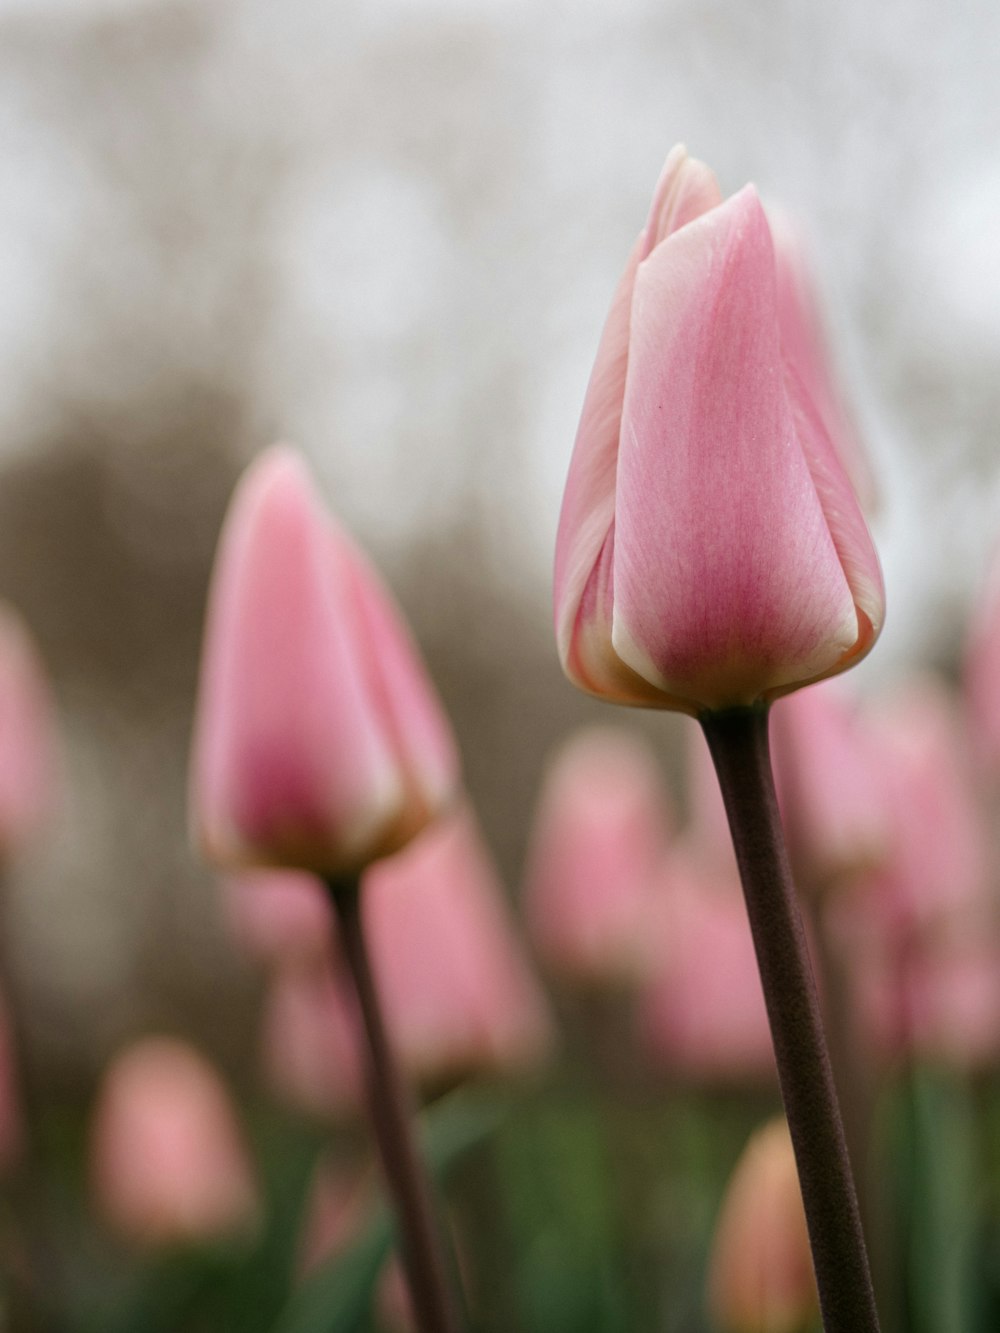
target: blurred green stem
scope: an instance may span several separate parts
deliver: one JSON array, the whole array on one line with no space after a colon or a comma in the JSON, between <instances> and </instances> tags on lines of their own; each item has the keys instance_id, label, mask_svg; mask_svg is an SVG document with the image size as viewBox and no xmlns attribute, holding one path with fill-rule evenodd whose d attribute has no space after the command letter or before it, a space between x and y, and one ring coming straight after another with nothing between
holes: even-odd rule
<instances>
[{"instance_id":1,"label":"blurred green stem","mask_svg":"<svg viewBox=\"0 0 1000 1333\"><path fill-rule=\"evenodd\" d=\"M878 1333L878 1320L859 1210L809 957L782 834L770 762L767 708L743 708L704 714L700 720L720 782L746 901L777 1061L781 1091L796 1158L826 1333Z\"/></svg>"}]
</instances>

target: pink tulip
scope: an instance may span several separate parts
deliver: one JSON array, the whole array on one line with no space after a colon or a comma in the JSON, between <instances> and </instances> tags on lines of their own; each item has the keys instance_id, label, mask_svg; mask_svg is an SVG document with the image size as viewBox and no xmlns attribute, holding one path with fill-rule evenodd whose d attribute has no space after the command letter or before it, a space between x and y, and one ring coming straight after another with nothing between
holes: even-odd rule
<instances>
[{"instance_id":1,"label":"pink tulip","mask_svg":"<svg viewBox=\"0 0 1000 1333\"><path fill-rule=\"evenodd\" d=\"M423 1082L437 1082L472 1071L530 1067L546 1054L552 1039L550 1017L540 990L518 945L500 885L470 811L459 810L395 857L378 863L365 876L363 908L376 978L384 1004L388 1026L404 1064Z\"/></svg>"},{"instance_id":2,"label":"pink tulip","mask_svg":"<svg viewBox=\"0 0 1000 1333\"><path fill-rule=\"evenodd\" d=\"M222 887L224 913L233 938L242 953L254 961L271 968L299 961L306 966L328 957L331 951L334 927L334 913L322 882L308 872L277 870L253 870L225 877Z\"/></svg>"},{"instance_id":3,"label":"pink tulip","mask_svg":"<svg viewBox=\"0 0 1000 1333\"><path fill-rule=\"evenodd\" d=\"M640 1021L651 1051L672 1069L694 1080L714 1082L771 1081L774 1077L774 1055L753 945L738 881L726 882L700 864L689 852L679 847L670 856L662 874L659 911L649 930L649 943L657 968L640 1001Z\"/></svg>"},{"instance_id":4,"label":"pink tulip","mask_svg":"<svg viewBox=\"0 0 1000 1333\"><path fill-rule=\"evenodd\" d=\"M605 328L585 401L564 500L556 551L555 614L558 647L566 674L581 688L615 701L698 712L762 702L850 666L869 650L883 622L883 592L878 560L830 428L803 375L804 355L781 298L783 255L775 252L767 220L752 185L724 202L711 172L676 147L667 160L646 226L633 249Z\"/></svg>"},{"instance_id":5,"label":"pink tulip","mask_svg":"<svg viewBox=\"0 0 1000 1333\"><path fill-rule=\"evenodd\" d=\"M321 509L302 460L288 448L275 448L256 461L239 484L223 529L210 593L193 763L193 811L206 855L222 865L270 864L304 868L332 876L356 873L373 859L396 851L429 822L452 796L458 765L449 729L395 608L361 554Z\"/></svg>"},{"instance_id":6,"label":"pink tulip","mask_svg":"<svg viewBox=\"0 0 1000 1333\"><path fill-rule=\"evenodd\" d=\"M7 856L15 847L35 832L52 805L56 783L56 746L53 703L44 669L32 638L20 617L11 607L0 604L0 858Z\"/></svg>"},{"instance_id":7,"label":"pink tulip","mask_svg":"<svg viewBox=\"0 0 1000 1333\"><path fill-rule=\"evenodd\" d=\"M185 1043L167 1038L146 1038L117 1056L105 1074L93 1121L91 1170L96 1197L109 1222L124 1236L144 1246L211 1241L250 1230L258 1217L258 1196L247 1155L229 1098L212 1067Z\"/></svg>"},{"instance_id":8,"label":"pink tulip","mask_svg":"<svg viewBox=\"0 0 1000 1333\"><path fill-rule=\"evenodd\" d=\"M273 975L265 993L260 1035L261 1057L266 1082L283 1102L310 1117L321 1119L355 1116L363 1103L363 1066L353 1002L339 974L335 977L328 964L307 968L282 968Z\"/></svg>"},{"instance_id":9,"label":"pink tulip","mask_svg":"<svg viewBox=\"0 0 1000 1333\"><path fill-rule=\"evenodd\" d=\"M647 960L646 924L654 875L664 855L667 811L662 781L646 748L626 733L593 727L567 742L547 773L532 840L524 896L527 919L538 953L558 973L586 984L629 981L642 972Z\"/></svg>"},{"instance_id":10,"label":"pink tulip","mask_svg":"<svg viewBox=\"0 0 1000 1333\"><path fill-rule=\"evenodd\" d=\"M771 742L777 788L789 849L799 888L817 891L846 881L883 863L888 855L891 835L890 816L881 765L871 738L836 681L802 691L782 701L772 712Z\"/></svg>"},{"instance_id":11,"label":"pink tulip","mask_svg":"<svg viewBox=\"0 0 1000 1333\"><path fill-rule=\"evenodd\" d=\"M725 1333L797 1333L812 1326L818 1314L818 1302L805 1217L790 1136L784 1118L778 1118L757 1131L748 1143L731 1178L716 1227L710 1263L709 1295L713 1316Z\"/></svg>"},{"instance_id":12,"label":"pink tulip","mask_svg":"<svg viewBox=\"0 0 1000 1333\"><path fill-rule=\"evenodd\" d=\"M995 780L1000 778L1000 556L997 556L990 580L977 608L970 634L965 666L965 688L977 758L983 768Z\"/></svg>"}]
</instances>

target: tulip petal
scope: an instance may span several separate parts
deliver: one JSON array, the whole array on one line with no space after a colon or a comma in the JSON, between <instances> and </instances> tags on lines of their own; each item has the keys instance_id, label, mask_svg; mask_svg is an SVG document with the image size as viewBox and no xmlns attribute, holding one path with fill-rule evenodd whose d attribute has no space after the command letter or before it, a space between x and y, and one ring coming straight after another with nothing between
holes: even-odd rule
<instances>
[{"instance_id":1,"label":"tulip petal","mask_svg":"<svg viewBox=\"0 0 1000 1333\"><path fill-rule=\"evenodd\" d=\"M655 250L636 272L617 476L612 645L625 663L656 687L707 709L755 702L766 692L827 672L856 645L860 637L856 607L800 442L786 392L777 321L773 250L766 220L753 187L692 222Z\"/></svg>"}]
</instances>

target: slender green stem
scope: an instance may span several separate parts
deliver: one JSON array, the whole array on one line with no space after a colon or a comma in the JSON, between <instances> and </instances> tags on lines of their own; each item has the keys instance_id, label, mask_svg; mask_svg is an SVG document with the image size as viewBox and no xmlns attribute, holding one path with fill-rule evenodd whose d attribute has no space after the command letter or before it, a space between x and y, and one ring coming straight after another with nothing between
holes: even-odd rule
<instances>
[{"instance_id":1,"label":"slender green stem","mask_svg":"<svg viewBox=\"0 0 1000 1333\"><path fill-rule=\"evenodd\" d=\"M878 1319L858 1206L809 957L782 835L769 755L767 710L736 709L705 715L700 719L720 782L739 867L766 1002L784 1104L796 1158L826 1333L878 1333Z\"/></svg>"},{"instance_id":2,"label":"slender green stem","mask_svg":"<svg viewBox=\"0 0 1000 1333\"><path fill-rule=\"evenodd\" d=\"M342 953L352 978L366 1040L365 1072L370 1115L386 1179L399 1219L402 1258L420 1333L458 1333L460 1326L449 1288L440 1231L432 1202L428 1178L415 1144L411 1110L400 1073L389 1043L368 956L361 916L358 880L328 882L329 890L338 915Z\"/></svg>"}]
</instances>

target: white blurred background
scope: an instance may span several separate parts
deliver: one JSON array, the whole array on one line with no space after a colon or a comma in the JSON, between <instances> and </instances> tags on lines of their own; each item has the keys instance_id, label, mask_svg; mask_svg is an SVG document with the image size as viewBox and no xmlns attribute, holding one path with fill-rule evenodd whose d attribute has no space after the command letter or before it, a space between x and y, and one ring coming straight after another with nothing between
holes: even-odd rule
<instances>
[{"instance_id":1,"label":"white blurred background","mask_svg":"<svg viewBox=\"0 0 1000 1333\"><path fill-rule=\"evenodd\" d=\"M249 1048L248 981L222 953L209 880L186 847L184 775L205 583L222 507L240 465L277 436L307 450L336 511L379 561L414 621L458 727L472 787L508 874L516 873L540 764L548 744L593 708L561 682L549 633L549 571L561 490L587 376L607 304L666 152L677 139L715 168L727 193L750 179L799 218L814 252L836 354L879 475L883 506L875 524L888 582L889 627L862 676L881 685L921 662L956 667L966 615L1000 531L1000 83L1000 9L981 0L805 6L790 0L634 0L541 5L513 0L0 0L0 590L24 611L52 668L67 737L65 796L49 840L10 874L11 983L46 1078L74 1083L122 1036L151 1025L190 1026L234 1061Z\"/></svg>"}]
</instances>

